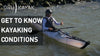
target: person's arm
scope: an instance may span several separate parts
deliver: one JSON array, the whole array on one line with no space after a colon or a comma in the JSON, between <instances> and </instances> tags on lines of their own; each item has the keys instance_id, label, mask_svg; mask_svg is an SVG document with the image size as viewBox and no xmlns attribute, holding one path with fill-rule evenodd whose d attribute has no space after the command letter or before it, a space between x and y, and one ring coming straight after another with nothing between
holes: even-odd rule
<instances>
[{"instance_id":1,"label":"person's arm","mask_svg":"<svg viewBox=\"0 0 100 56\"><path fill-rule=\"evenodd\" d=\"M61 23L56 21L55 18L52 17L53 20L56 25L61 25Z\"/></svg>"},{"instance_id":2,"label":"person's arm","mask_svg":"<svg viewBox=\"0 0 100 56\"><path fill-rule=\"evenodd\" d=\"M48 30L50 28L46 27L45 28L46 20L47 19L43 19L43 20L42 24L43 22L42 28L43 26L43 30Z\"/></svg>"}]
</instances>

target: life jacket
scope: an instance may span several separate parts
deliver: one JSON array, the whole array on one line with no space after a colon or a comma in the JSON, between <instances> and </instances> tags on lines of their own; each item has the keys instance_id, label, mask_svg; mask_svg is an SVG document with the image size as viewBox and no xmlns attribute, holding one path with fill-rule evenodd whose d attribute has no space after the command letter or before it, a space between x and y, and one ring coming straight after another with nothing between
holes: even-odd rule
<instances>
[{"instance_id":1,"label":"life jacket","mask_svg":"<svg viewBox=\"0 0 100 56\"><path fill-rule=\"evenodd\" d=\"M53 28L53 31L56 29L53 24L53 19L51 19L53 18L49 19L45 17L42 19L46 19L45 27L52 28Z\"/></svg>"},{"instance_id":2,"label":"life jacket","mask_svg":"<svg viewBox=\"0 0 100 56\"><path fill-rule=\"evenodd\" d=\"M53 19L51 19L53 18L49 19L45 17L44 18L46 21L45 27L54 27L53 24Z\"/></svg>"}]
</instances>

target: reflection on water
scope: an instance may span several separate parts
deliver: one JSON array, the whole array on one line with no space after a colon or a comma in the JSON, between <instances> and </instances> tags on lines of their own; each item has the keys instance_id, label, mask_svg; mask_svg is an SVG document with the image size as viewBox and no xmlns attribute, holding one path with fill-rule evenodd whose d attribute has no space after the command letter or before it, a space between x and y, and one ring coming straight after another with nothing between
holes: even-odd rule
<instances>
[{"instance_id":1,"label":"reflection on water","mask_svg":"<svg viewBox=\"0 0 100 56\"><path fill-rule=\"evenodd\" d=\"M65 45L54 40L46 37L45 42L46 43L42 46L0 46L0 55L3 56L26 56L24 55L29 56L99 56L100 54L100 28L99 24L100 26L100 3L93 2L89 3L82 3L74 5L70 5L69 3L69 5L57 6L56 7L54 6L48 8L52 8L54 12L53 15L57 20L58 21L59 21L63 20L64 24L63 26L57 26L60 27L75 26L75 28L71 29L65 29L63 30L71 33L72 33L72 34L81 38L87 40L91 41L91 45L86 48L87 49L81 50L80 49L67 45ZM34 8L34 10L28 10L26 9L17 11L17 12L15 15L13 11L9 10L2 12L0 12L1 17L2 16L4 15L11 16L29 16L27 15L33 16L37 15L42 16L46 15L44 13L46 9L47 8L43 8L39 7L40 8Z\"/></svg>"}]
</instances>

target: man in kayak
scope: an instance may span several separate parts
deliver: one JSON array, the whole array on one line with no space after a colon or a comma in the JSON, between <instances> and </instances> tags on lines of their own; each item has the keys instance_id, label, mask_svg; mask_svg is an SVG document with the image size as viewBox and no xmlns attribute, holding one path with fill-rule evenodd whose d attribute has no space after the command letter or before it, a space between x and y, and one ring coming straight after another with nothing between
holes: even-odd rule
<instances>
[{"instance_id":1,"label":"man in kayak","mask_svg":"<svg viewBox=\"0 0 100 56\"><path fill-rule=\"evenodd\" d=\"M47 9L45 12L45 17L43 19L43 23L42 27L43 25L43 30L53 31L57 30L56 29L53 24L59 25L63 25L63 22L61 22L61 23L56 21L55 18L52 17L52 10L51 9Z\"/></svg>"}]
</instances>

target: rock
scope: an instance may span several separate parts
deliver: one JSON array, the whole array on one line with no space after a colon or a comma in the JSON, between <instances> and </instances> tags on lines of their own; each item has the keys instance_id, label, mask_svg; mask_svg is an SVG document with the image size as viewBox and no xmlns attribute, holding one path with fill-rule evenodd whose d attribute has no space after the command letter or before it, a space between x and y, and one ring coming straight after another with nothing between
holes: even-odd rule
<instances>
[{"instance_id":1,"label":"rock","mask_svg":"<svg viewBox=\"0 0 100 56\"><path fill-rule=\"evenodd\" d=\"M4 11L2 3L0 3L0 11Z\"/></svg>"},{"instance_id":2,"label":"rock","mask_svg":"<svg viewBox=\"0 0 100 56\"><path fill-rule=\"evenodd\" d=\"M0 11L4 11L4 9L2 8L0 8Z\"/></svg>"},{"instance_id":3,"label":"rock","mask_svg":"<svg viewBox=\"0 0 100 56\"><path fill-rule=\"evenodd\" d=\"M30 3L33 3L35 1L31 0L30 1Z\"/></svg>"},{"instance_id":4,"label":"rock","mask_svg":"<svg viewBox=\"0 0 100 56\"><path fill-rule=\"evenodd\" d=\"M59 0L59 5L63 5L66 4L65 0Z\"/></svg>"},{"instance_id":5,"label":"rock","mask_svg":"<svg viewBox=\"0 0 100 56\"><path fill-rule=\"evenodd\" d=\"M39 3L38 2L34 2L34 6L37 7L39 6Z\"/></svg>"},{"instance_id":6,"label":"rock","mask_svg":"<svg viewBox=\"0 0 100 56\"><path fill-rule=\"evenodd\" d=\"M0 8L3 8L3 6L1 2L0 4Z\"/></svg>"},{"instance_id":7,"label":"rock","mask_svg":"<svg viewBox=\"0 0 100 56\"><path fill-rule=\"evenodd\" d=\"M42 6L45 7L50 7L50 3L48 1L44 1L46 2L42 3Z\"/></svg>"},{"instance_id":8,"label":"rock","mask_svg":"<svg viewBox=\"0 0 100 56\"><path fill-rule=\"evenodd\" d=\"M74 0L66 0L66 3L71 4L69 3L74 4L75 4Z\"/></svg>"},{"instance_id":9,"label":"rock","mask_svg":"<svg viewBox=\"0 0 100 56\"><path fill-rule=\"evenodd\" d=\"M31 2L30 5L33 6L34 4L34 2Z\"/></svg>"},{"instance_id":10,"label":"rock","mask_svg":"<svg viewBox=\"0 0 100 56\"><path fill-rule=\"evenodd\" d=\"M2 6L2 3L0 3L0 6Z\"/></svg>"}]
</instances>

